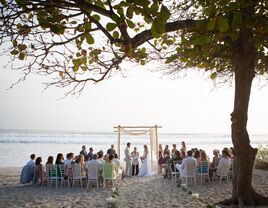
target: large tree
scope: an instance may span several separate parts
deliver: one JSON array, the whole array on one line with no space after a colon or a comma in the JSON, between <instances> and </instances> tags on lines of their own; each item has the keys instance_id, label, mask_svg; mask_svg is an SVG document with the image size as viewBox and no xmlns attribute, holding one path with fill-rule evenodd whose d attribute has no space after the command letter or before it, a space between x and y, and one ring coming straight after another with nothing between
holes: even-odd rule
<instances>
[{"instance_id":1,"label":"large tree","mask_svg":"<svg viewBox=\"0 0 268 208\"><path fill-rule=\"evenodd\" d=\"M51 82L47 84L62 87L73 85L72 92L80 92L88 82L98 82L108 77L112 73L120 70L120 64L125 61L134 61L144 65L151 61L158 61L166 64L168 73L176 73L182 69L193 68L211 71L211 79L222 78L228 80L235 79L235 92L234 109L231 115L232 127L232 140L236 153L234 172L232 198L224 203L236 204L242 207L246 205L268 204L268 200L254 191L251 185L253 165L257 150L251 147L247 127L247 115L252 81L256 75L265 75L268 70L268 0L195 0L191 1L183 0L178 1L144 0L33 0L1 0L0 33L1 46L11 57L11 64L13 68L22 70L26 74L20 79L23 80L30 73L36 73L51 76ZM17 58L22 61L12 63Z\"/></svg>"}]
</instances>

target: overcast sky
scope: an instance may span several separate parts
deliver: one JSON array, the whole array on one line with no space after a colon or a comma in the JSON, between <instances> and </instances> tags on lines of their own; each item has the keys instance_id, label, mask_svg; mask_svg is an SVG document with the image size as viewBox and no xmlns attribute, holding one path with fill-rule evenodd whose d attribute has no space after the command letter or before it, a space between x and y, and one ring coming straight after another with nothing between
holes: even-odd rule
<instances>
[{"instance_id":1,"label":"overcast sky","mask_svg":"<svg viewBox=\"0 0 268 208\"><path fill-rule=\"evenodd\" d=\"M96 85L91 85L87 86L82 94L79 98L72 96L59 100L64 94L64 89L56 88L51 88L43 92L44 87L42 83L44 79L37 76L31 76L23 83L18 85L11 90L5 90L18 78L19 74L7 69L0 68L0 129L23 129L77 131L99 131L112 132L115 125L159 125L163 126L161 132L188 133L230 133L230 116L233 106L233 99L234 89L227 85L223 87L215 89L212 80L206 80L202 74L195 73L190 72L185 78L174 80L157 73L153 73L145 70L151 66L147 64L146 68L141 68L137 67L128 70L125 74L127 78L117 75L108 80ZM250 133L268 133L267 125L268 121L268 87L262 88L254 81L251 99L249 113L248 129ZM0 63L3 63L3 57L0 57Z\"/></svg>"}]
</instances>

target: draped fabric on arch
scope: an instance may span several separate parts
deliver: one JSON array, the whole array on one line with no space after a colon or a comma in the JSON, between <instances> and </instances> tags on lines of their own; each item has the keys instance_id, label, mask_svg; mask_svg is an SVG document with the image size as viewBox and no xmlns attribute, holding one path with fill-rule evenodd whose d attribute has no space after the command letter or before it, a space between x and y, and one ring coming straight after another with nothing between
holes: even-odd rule
<instances>
[{"instance_id":1,"label":"draped fabric on arch","mask_svg":"<svg viewBox=\"0 0 268 208\"><path fill-rule=\"evenodd\" d=\"M120 144L121 134L137 136L147 134L149 134L149 139L150 143L149 150L152 168L154 166L153 162L155 161L157 162L159 158L158 149L158 131L157 133L158 128L161 128L161 126L156 126L158 125L152 126L119 126L121 125L114 127L116 130L118 136L117 141L117 150L119 158L120 158ZM156 160L154 159L155 157L156 159Z\"/></svg>"}]
</instances>

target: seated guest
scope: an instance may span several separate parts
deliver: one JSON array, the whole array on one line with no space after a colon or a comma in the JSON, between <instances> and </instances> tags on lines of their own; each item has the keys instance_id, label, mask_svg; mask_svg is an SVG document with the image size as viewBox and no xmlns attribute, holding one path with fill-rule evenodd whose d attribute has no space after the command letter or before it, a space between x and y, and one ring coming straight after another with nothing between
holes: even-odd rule
<instances>
[{"instance_id":1,"label":"seated guest","mask_svg":"<svg viewBox=\"0 0 268 208\"><path fill-rule=\"evenodd\" d=\"M54 160L53 156L49 156L47 160L46 165L52 165L53 164L53 160Z\"/></svg>"},{"instance_id":2,"label":"seated guest","mask_svg":"<svg viewBox=\"0 0 268 208\"><path fill-rule=\"evenodd\" d=\"M182 160L182 164L177 166L175 167L177 167L179 171L181 176L189 176L190 173L190 175L195 174L195 170L197 165L197 160L193 157L192 156L192 151L190 150L191 151L187 151L187 157ZM189 170L193 170L193 174L192 172L189 172Z\"/></svg>"},{"instance_id":3,"label":"seated guest","mask_svg":"<svg viewBox=\"0 0 268 208\"><path fill-rule=\"evenodd\" d=\"M109 155L107 154L105 154L103 158L104 161L108 161L109 159Z\"/></svg>"},{"instance_id":4,"label":"seated guest","mask_svg":"<svg viewBox=\"0 0 268 208\"><path fill-rule=\"evenodd\" d=\"M92 160L93 158L93 148L91 147L90 146L88 156L88 160Z\"/></svg>"},{"instance_id":5,"label":"seated guest","mask_svg":"<svg viewBox=\"0 0 268 208\"><path fill-rule=\"evenodd\" d=\"M93 178L91 179L96 178L96 169L99 176L100 175L102 168L101 164L97 159L98 155L97 157L97 154L94 154L92 160L88 161L87 162L85 166L85 168L87 172L87 173Z\"/></svg>"},{"instance_id":6,"label":"seated guest","mask_svg":"<svg viewBox=\"0 0 268 208\"><path fill-rule=\"evenodd\" d=\"M26 183L30 183L32 181L35 167L35 154L31 154L30 157L31 159L26 164L23 168L21 172L20 179L20 183L24 184Z\"/></svg>"},{"instance_id":7,"label":"seated guest","mask_svg":"<svg viewBox=\"0 0 268 208\"><path fill-rule=\"evenodd\" d=\"M115 162L116 168L116 173L117 175L121 174L123 169L121 165L121 163L119 159L117 154L115 154L113 160L114 164Z\"/></svg>"},{"instance_id":8,"label":"seated guest","mask_svg":"<svg viewBox=\"0 0 268 208\"><path fill-rule=\"evenodd\" d=\"M102 163L104 162L103 157L103 151L101 150L97 153L98 157L98 161Z\"/></svg>"},{"instance_id":9,"label":"seated guest","mask_svg":"<svg viewBox=\"0 0 268 208\"><path fill-rule=\"evenodd\" d=\"M194 157L197 161L199 165L200 163L200 159L201 161L200 155L200 151L196 149L194 152Z\"/></svg>"},{"instance_id":10,"label":"seated guest","mask_svg":"<svg viewBox=\"0 0 268 208\"><path fill-rule=\"evenodd\" d=\"M112 144L110 149L107 150L107 153L108 155L113 154L113 155L117 153L116 152L114 149L114 145Z\"/></svg>"},{"instance_id":11,"label":"seated guest","mask_svg":"<svg viewBox=\"0 0 268 208\"><path fill-rule=\"evenodd\" d=\"M44 179L44 175L45 169L42 163L42 159L41 157L37 157L35 163L35 171L33 179L33 183L36 184L42 184L42 183Z\"/></svg>"},{"instance_id":12,"label":"seated guest","mask_svg":"<svg viewBox=\"0 0 268 208\"><path fill-rule=\"evenodd\" d=\"M81 172L82 175L85 175L85 170L84 172L85 168L84 155L82 154L80 154L75 161L75 163L80 164Z\"/></svg>"},{"instance_id":13,"label":"seated guest","mask_svg":"<svg viewBox=\"0 0 268 208\"><path fill-rule=\"evenodd\" d=\"M180 156L182 159L186 158L186 154L184 150L181 150L180 155Z\"/></svg>"},{"instance_id":14,"label":"seated guest","mask_svg":"<svg viewBox=\"0 0 268 208\"><path fill-rule=\"evenodd\" d=\"M35 156L36 158L35 154L31 154L30 156L30 160L25 164L28 166L35 166Z\"/></svg>"},{"instance_id":15,"label":"seated guest","mask_svg":"<svg viewBox=\"0 0 268 208\"><path fill-rule=\"evenodd\" d=\"M203 149L201 152L200 160L198 162L198 166L199 164L197 171L199 173L205 173L205 172L207 173L208 171L209 161L206 153ZM201 166L202 164L202 168Z\"/></svg>"},{"instance_id":16,"label":"seated guest","mask_svg":"<svg viewBox=\"0 0 268 208\"><path fill-rule=\"evenodd\" d=\"M213 155L214 155L212 159L212 163L210 165L211 170L212 169L217 167L220 160L219 154L219 150L215 149L213 151Z\"/></svg>"},{"instance_id":17,"label":"seated guest","mask_svg":"<svg viewBox=\"0 0 268 208\"><path fill-rule=\"evenodd\" d=\"M103 162L102 165L102 169L103 171L102 172L104 180L106 178L115 178L116 176L116 167L114 163L112 161L114 157L111 153L108 158L108 161Z\"/></svg>"},{"instance_id":18,"label":"seated guest","mask_svg":"<svg viewBox=\"0 0 268 208\"><path fill-rule=\"evenodd\" d=\"M64 164L65 166L69 166L73 163L74 153L69 153L67 154L66 155L66 160L64 160Z\"/></svg>"},{"instance_id":19,"label":"seated guest","mask_svg":"<svg viewBox=\"0 0 268 208\"><path fill-rule=\"evenodd\" d=\"M229 152L225 149L223 149L222 152L222 157L219 162L218 166L215 168L211 168L209 172L210 172L210 177L212 180L213 173L216 173L217 176L220 176L221 175L221 171L224 170L225 170L226 167L229 167L229 171L231 166L231 161Z\"/></svg>"},{"instance_id":20,"label":"seated guest","mask_svg":"<svg viewBox=\"0 0 268 208\"><path fill-rule=\"evenodd\" d=\"M171 172L174 172L176 167L174 167L174 162L181 162L182 160L182 158L180 156L180 151L176 150L174 154L174 157L169 159L170 160L167 160L165 164L163 166L165 170L165 173L164 178L169 177L171 177Z\"/></svg>"},{"instance_id":21,"label":"seated guest","mask_svg":"<svg viewBox=\"0 0 268 208\"><path fill-rule=\"evenodd\" d=\"M85 156L87 155L86 146L84 145L83 144L82 149L79 154L81 154Z\"/></svg>"},{"instance_id":22,"label":"seated guest","mask_svg":"<svg viewBox=\"0 0 268 208\"><path fill-rule=\"evenodd\" d=\"M56 159L55 164L58 165L63 165L64 163L64 158L62 153L58 153Z\"/></svg>"}]
</instances>

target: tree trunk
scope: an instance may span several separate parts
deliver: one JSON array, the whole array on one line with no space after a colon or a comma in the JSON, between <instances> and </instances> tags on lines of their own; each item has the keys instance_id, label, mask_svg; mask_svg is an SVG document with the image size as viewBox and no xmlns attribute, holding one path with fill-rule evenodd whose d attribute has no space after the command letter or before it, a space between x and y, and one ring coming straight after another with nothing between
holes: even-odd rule
<instances>
[{"instance_id":1,"label":"tree trunk","mask_svg":"<svg viewBox=\"0 0 268 208\"><path fill-rule=\"evenodd\" d=\"M255 75L255 70L256 50L251 31L245 30L240 32L240 36L235 45L233 51L233 58L235 77L235 90L234 109L231 115L232 126L231 127L232 135L232 140L236 154L236 158L234 164L233 191L231 200L228 200L228 204L235 204L240 207L249 206L253 206L259 204L268 204L267 198L265 198L257 194L252 187L252 174L254 162L257 151L257 149L251 148L249 136L247 130L248 107L252 82Z\"/></svg>"}]
</instances>

